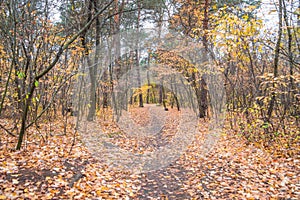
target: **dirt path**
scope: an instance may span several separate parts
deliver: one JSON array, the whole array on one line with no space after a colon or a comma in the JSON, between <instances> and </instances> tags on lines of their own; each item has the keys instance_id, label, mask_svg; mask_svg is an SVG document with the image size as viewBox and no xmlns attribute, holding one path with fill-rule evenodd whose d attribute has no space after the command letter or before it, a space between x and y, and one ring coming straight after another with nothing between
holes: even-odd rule
<instances>
[{"instance_id":1,"label":"dirt path","mask_svg":"<svg viewBox=\"0 0 300 200\"><path fill-rule=\"evenodd\" d=\"M0 147L0 199L124 199L246 199L300 199L300 156L296 155L292 158L275 158L262 150L252 145L225 126L219 137L208 137L208 122L200 121L199 126L199 133L196 134L195 139L180 156L166 167L143 173L134 173L116 168L112 169L108 164L103 162L103 155L92 154L81 141L83 136L77 135L74 147L70 150L74 136L70 126L67 135L52 135L45 145L38 140L38 135L32 132L27 142L26 150L14 151L9 148L17 142L12 139L7 139L7 144L2 143ZM172 114L166 120L167 122L161 131L146 141L142 142L118 132L114 124L107 124L113 134L109 139L113 144L133 152L144 152L166 146L170 143L178 126L176 112L168 111L167 115ZM202 150L214 142L206 142L207 137L215 141L213 148L206 153ZM58 123L56 132L60 132L60 124ZM95 142L95 148L99 148Z\"/></svg>"},{"instance_id":2,"label":"dirt path","mask_svg":"<svg viewBox=\"0 0 300 200\"><path fill-rule=\"evenodd\" d=\"M207 155L201 155L199 150L203 135L199 135L198 139L190 146L189 150L182 155L179 159L168 167L163 169L147 173L142 175L142 185L138 197L140 199L235 199L233 198L242 199L300 199L300 157L287 159L286 158L274 159L269 155L263 151L253 146L247 144L247 142L241 138L230 134L223 134L218 141L213 149Z\"/></svg>"},{"instance_id":3,"label":"dirt path","mask_svg":"<svg viewBox=\"0 0 300 200\"><path fill-rule=\"evenodd\" d=\"M217 138L208 132L209 122L202 120L199 125L199 133L195 133L196 138L182 154L179 159L173 162L167 167L141 174L140 179L141 184L136 198L141 199L220 199L247 198L262 199L277 198L281 198L300 199L300 166L299 157L289 158L275 158L262 150L249 144L246 140L232 132L226 126L223 131ZM160 148L166 145L170 142L170 138L174 137L177 121L178 116L173 112L169 112L167 120L169 122L163 128L150 142L156 144L155 148ZM210 152L203 151L208 145ZM208 137L215 141L207 141Z\"/></svg>"}]
</instances>

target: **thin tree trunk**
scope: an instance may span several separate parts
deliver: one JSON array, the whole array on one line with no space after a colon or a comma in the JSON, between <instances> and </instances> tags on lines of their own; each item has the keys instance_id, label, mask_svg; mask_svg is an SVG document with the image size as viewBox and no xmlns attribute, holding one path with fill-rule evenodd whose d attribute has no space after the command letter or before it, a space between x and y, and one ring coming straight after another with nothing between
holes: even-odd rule
<instances>
[{"instance_id":1,"label":"thin tree trunk","mask_svg":"<svg viewBox=\"0 0 300 200\"><path fill-rule=\"evenodd\" d=\"M150 102L150 86L151 88L150 77L149 71L150 65L150 51L148 54L147 65L147 69L148 67L147 72L147 79L148 87L147 92L146 103L149 104Z\"/></svg>"},{"instance_id":2,"label":"thin tree trunk","mask_svg":"<svg viewBox=\"0 0 300 200\"><path fill-rule=\"evenodd\" d=\"M278 76L279 55L280 53L280 45L282 37L282 25L283 27L282 20L283 13L282 4L282 0L279 0L279 11L278 16L279 20L278 31L278 35L277 42L275 48L274 66L274 70L273 72L274 78ZM274 92L272 92L272 96L270 101L269 106L267 113L267 122L269 122L272 115L273 110L274 108L276 97ZM273 88L275 85L276 84L273 84Z\"/></svg>"},{"instance_id":3,"label":"thin tree trunk","mask_svg":"<svg viewBox=\"0 0 300 200\"><path fill-rule=\"evenodd\" d=\"M290 83L289 87L292 92L292 93L289 94L288 104L290 103L292 99L289 98L293 98L294 83L293 78L293 60L292 43L292 35L290 25L287 14L287 10L285 1L283 0L283 15L286 27L287 27L288 45L288 59L290 79ZM285 105L288 106L290 105Z\"/></svg>"},{"instance_id":4,"label":"thin tree trunk","mask_svg":"<svg viewBox=\"0 0 300 200\"><path fill-rule=\"evenodd\" d=\"M141 11L140 6L140 2L138 0L138 9L137 26L137 30L136 47L136 61L137 75L138 87L141 88L141 78L140 74L139 57L140 56L139 53L140 53L139 50L139 36L140 32L139 34L140 19ZM140 92L139 95L139 107L143 107L143 99L142 92Z\"/></svg>"}]
</instances>

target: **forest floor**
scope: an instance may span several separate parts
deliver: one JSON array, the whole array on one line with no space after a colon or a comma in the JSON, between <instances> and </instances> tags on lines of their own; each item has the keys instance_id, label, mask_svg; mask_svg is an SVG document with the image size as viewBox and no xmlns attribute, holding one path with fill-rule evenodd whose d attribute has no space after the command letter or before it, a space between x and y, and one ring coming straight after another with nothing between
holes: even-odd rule
<instances>
[{"instance_id":1,"label":"forest floor","mask_svg":"<svg viewBox=\"0 0 300 200\"><path fill-rule=\"evenodd\" d=\"M203 142L207 136L209 122L203 120L199 122L199 131L196 135L195 139L182 154L179 158L166 167L156 170L140 173L134 173L116 168L112 168L105 163L97 156L93 155L82 141L82 135L75 132L72 123L68 123L66 134L63 134L63 122L58 120L51 124L51 134L43 132L49 132L49 124L41 125L38 132L33 129L29 131L24 144L24 148L20 151L12 150L16 143L16 138L1 135L0 152L0 199L144 199L300 199L300 156L284 157L273 156L269 153L251 144L226 126L215 142L213 148L207 153L203 153ZM155 144L137 148L137 141L122 134L117 137L111 136L113 143L127 150L131 147L133 152L143 152L156 147L165 145L176 131L178 113L170 108L167 115L168 123L164 128L158 138L149 141ZM147 124L149 107L132 110L138 124ZM106 121L102 122L109 129L116 129L115 125Z\"/></svg>"}]
</instances>

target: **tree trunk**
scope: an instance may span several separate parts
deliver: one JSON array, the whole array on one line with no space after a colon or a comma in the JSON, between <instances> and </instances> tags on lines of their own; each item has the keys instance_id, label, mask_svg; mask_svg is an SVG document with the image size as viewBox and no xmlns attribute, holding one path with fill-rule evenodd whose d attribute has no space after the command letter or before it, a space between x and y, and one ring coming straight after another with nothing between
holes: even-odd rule
<instances>
[{"instance_id":1,"label":"tree trunk","mask_svg":"<svg viewBox=\"0 0 300 200\"><path fill-rule=\"evenodd\" d=\"M282 0L279 0L279 11L278 16L279 20L278 31L278 36L275 48L274 66L274 69L273 74L274 78L278 76L279 54L280 54L280 45L282 37L282 25L283 27L282 21L282 17L283 15L282 10L283 12L282 5ZM272 115L273 110L274 108L276 97L274 92L272 92L272 96L270 101L269 106L267 113L267 122L269 122ZM275 84L273 84L273 87L275 87Z\"/></svg>"},{"instance_id":2,"label":"tree trunk","mask_svg":"<svg viewBox=\"0 0 300 200\"><path fill-rule=\"evenodd\" d=\"M140 6L140 2L138 0L138 9L137 26L137 30L136 47L136 60L137 76L138 86L140 89L142 85L141 84L140 68L139 63L139 55L140 57L139 52L140 54L139 49L139 36L140 32L139 34L140 18L141 13ZM139 94L139 107L143 107L143 96L141 91Z\"/></svg>"}]
</instances>

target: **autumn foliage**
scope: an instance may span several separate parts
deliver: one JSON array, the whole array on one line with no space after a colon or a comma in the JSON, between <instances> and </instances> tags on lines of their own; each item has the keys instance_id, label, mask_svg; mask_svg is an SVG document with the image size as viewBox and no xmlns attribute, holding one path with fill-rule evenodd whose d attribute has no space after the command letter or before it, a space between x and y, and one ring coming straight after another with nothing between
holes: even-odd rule
<instances>
[{"instance_id":1,"label":"autumn foliage","mask_svg":"<svg viewBox=\"0 0 300 200\"><path fill-rule=\"evenodd\" d=\"M268 10L265 1L217 1L205 0L137 1L113 0L63 1L58 5L46 0L18 1L0 1L0 199L171 199L300 199L299 173L300 169L300 83L299 2L280 0ZM93 129L86 131L86 137L80 133L79 121L89 123L99 127L108 141L123 150L137 154L154 151L172 142L180 126L180 121L185 107L183 98L176 92L176 81L169 81L172 87L166 88L164 76L172 73L181 75L196 99L195 110L198 124L194 139L179 158L166 167L155 171L136 173L107 164L101 156L91 152L86 139L102 139L98 134L92 135ZM142 127L150 123L150 109L164 113L156 116L156 120L165 122L157 135L143 139L133 137L118 125L118 115L127 111L135 123ZM118 90L118 80L125 79L125 85L131 81L128 75L133 69L137 71L136 79L139 85L123 93L126 104L119 105L115 95ZM143 81L142 70L150 71L151 66L160 79L159 83L149 79L149 73ZM218 120L222 122L216 133L212 133L212 123ZM141 34L128 43L121 35L135 36L136 32ZM157 28L155 33L143 31L150 24ZM129 51L121 45L130 43L137 48ZM171 39L176 34L186 39L179 42ZM272 16L272 27L268 26L267 16ZM158 41L146 38L157 33ZM223 86L221 92L213 94L217 86ZM216 79L208 79L216 74L224 80ZM223 114L221 118L216 118L217 111ZM168 40L163 46L160 40ZM216 101L217 94L222 98ZM196 56L186 52L194 52Z\"/></svg>"}]
</instances>

